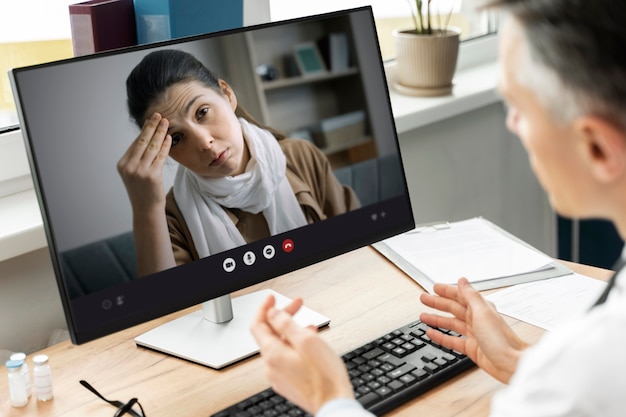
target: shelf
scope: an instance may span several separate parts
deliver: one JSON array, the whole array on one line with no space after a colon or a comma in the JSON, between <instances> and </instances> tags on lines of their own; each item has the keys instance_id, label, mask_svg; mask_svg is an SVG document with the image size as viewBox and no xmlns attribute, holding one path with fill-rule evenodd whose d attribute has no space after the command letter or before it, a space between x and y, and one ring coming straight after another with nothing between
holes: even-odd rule
<instances>
[{"instance_id":1,"label":"shelf","mask_svg":"<svg viewBox=\"0 0 626 417\"><path fill-rule=\"evenodd\" d=\"M339 72L328 72L316 75L304 76L289 77L261 83L263 90L267 91L307 84L315 82L321 82L357 74L358 72L357 68L351 68L347 70Z\"/></svg>"}]
</instances>

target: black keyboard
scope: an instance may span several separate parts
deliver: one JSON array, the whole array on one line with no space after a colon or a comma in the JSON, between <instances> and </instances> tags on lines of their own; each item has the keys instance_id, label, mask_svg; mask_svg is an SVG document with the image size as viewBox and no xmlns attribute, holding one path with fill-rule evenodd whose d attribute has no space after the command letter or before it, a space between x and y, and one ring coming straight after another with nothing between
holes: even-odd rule
<instances>
[{"instance_id":1,"label":"black keyboard","mask_svg":"<svg viewBox=\"0 0 626 417\"><path fill-rule=\"evenodd\" d=\"M352 382L357 400L369 411L377 415L384 414L474 366L473 362L466 356L458 352L444 348L434 343L425 333L427 326L420 321L415 321L353 350L342 356ZM216 413L211 417L251 417L255 416L272 417L306 417L310 415L269 388ZM457 333L439 329L444 332L460 337Z\"/></svg>"}]
</instances>

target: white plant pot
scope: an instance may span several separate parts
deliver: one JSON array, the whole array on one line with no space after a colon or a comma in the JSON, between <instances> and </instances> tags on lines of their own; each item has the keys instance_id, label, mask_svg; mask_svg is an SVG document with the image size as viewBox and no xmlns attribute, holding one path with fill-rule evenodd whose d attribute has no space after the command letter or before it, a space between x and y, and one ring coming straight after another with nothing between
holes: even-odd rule
<instances>
[{"instance_id":1,"label":"white plant pot","mask_svg":"<svg viewBox=\"0 0 626 417\"><path fill-rule=\"evenodd\" d=\"M409 29L395 29L392 34L395 40L396 50L396 67L394 83L394 87L402 93L420 96L438 96L450 94L453 86L453 79L458 58L460 29L455 28L449 28L445 30L434 29L435 34L429 35L417 34Z\"/></svg>"}]
</instances>

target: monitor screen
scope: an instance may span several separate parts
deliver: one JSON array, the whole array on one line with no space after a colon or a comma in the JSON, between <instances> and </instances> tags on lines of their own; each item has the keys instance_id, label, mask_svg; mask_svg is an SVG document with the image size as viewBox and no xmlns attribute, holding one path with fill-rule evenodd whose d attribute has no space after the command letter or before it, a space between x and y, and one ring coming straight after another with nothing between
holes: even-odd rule
<instances>
[{"instance_id":1,"label":"monitor screen","mask_svg":"<svg viewBox=\"0 0 626 417\"><path fill-rule=\"evenodd\" d=\"M201 303L209 322L225 326L238 320L237 306L230 317L230 293L413 228L414 224L371 8L365 7L115 50L10 71L11 79L56 276L72 341L77 344ZM152 341L139 338L136 343L218 368L236 360L203 361L169 347L152 346ZM183 345L225 345L213 335ZM187 323L190 333L198 333L196 319L207 321L201 314ZM164 339L179 338L167 332Z\"/></svg>"}]
</instances>

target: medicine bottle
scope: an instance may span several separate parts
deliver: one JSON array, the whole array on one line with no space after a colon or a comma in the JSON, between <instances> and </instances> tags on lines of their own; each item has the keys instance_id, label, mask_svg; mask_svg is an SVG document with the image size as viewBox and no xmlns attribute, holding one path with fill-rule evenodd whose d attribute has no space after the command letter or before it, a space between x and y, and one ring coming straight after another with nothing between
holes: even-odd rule
<instances>
[{"instance_id":1,"label":"medicine bottle","mask_svg":"<svg viewBox=\"0 0 626 417\"><path fill-rule=\"evenodd\" d=\"M21 352L17 352L19 353L14 353L10 356L10 360L17 360L23 362L22 368L22 372L25 381L27 394L28 398L31 398L32 389L30 371L29 367L26 361L26 354Z\"/></svg>"},{"instance_id":2,"label":"medicine bottle","mask_svg":"<svg viewBox=\"0 0 626 417\"><path fill-rule=\"evenodd\" d=\"M8 381L11 404L14 407L22 407L26 406L28 402L28 398L26 390L26 385L22 371L23 362L18 360L10 360L6 362L6 366L8 373Z\"/></svg>"},{"instance_id":3,"label":"medicine bottle","mask_svg":"<svg viewBox=\"0 0 626 417\"><path fill-rule=\"evenodd\" d=\"M34 366L33 370L34 384L36 394L39 401L47 401L53 398L52 377L50 367L48 363L48 356L44 354L38 354L33 359Z\"/></svg>"}]
</instances>

